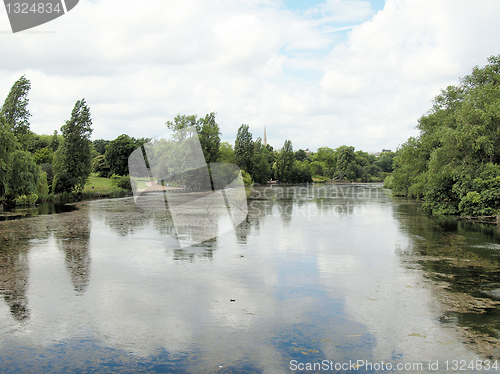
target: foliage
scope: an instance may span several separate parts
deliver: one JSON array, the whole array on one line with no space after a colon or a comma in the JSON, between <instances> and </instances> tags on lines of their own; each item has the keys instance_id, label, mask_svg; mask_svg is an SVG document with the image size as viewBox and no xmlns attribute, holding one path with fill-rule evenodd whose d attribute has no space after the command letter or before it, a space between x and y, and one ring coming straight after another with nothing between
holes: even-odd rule
<instances>
[{"instance_id":1,"label":"foliage","mask_svg":"<svg viewBox=\"0 0 500 374\"><path fill-rule=\"evenodd\" d=\"M92 172L97 174L100 177L107 177L110 173L110 168L106 161L105 155L100 155L96 157L95 157L92 164Z\"/></svg>"},{"instance_id":2,"label":"foliage","mask_svg":"<svg viewBox=\"0 0 500 374\"><path fill-rule=\"evenodd\" d=\"M253 163L251 173L253 180L258 183L263 184L269 181L271 177L271 169L270 165L268 161L268 151L267 147L263 146L262 143L261 138L257 138L254 143L253 154Z\"/></svg>"},{"instance_id":3,"label":"foliage","mask_svg":"<svg viewBox=\"0 0 500 374\"><path fill-rule=\"evenodd\" d=\"M18 197L14 199L14 203L16 206L33 205L38 201L38 195L34 193L31 194L27 196L25 195L18 196Z\"/></svg>"},{"instance_id":4,"label":"foliage","mask_svg":"<svg viewBox=\"0 0 500 374\"><path fill-rule=\"evenodd\" d=\"M480 216L485 215L494 215L500 213L500 200L498 196L500 169L498 165L500 161L500 56L488 58L489 64L482 68L475 67L471 74L462 79L460 86L449 86L438 95L434 100L432 109L419 119L418 128L421 134L416 138L411 138L397 151L394 160L394 172L386 180L386 186L393 189L395 194L419 197L425 200L425 208L436 214L456 214Z\"/></svg>"},{"instance_id":5,"label":"foliage","mask_svg":"<svg viewBox=\"0 0 500 374\"><path fill-rule=\"evenodd\" d=\"M220 156L220 130L215 120L215 113L211 112L213 113L207 114L204 118L200 118L196 123L196 128L205 159L207 163L216 163Z\"/></svg>"},{"instance_id":6,"label":"foliage","mask_svg":"<svg viewBox=\"0 0 500 374\"><path fill-rule=\"evenodd\" d=\"M243 123L239 128L237 134L235 142L234 153L235 151L236 162L239 167L247 172L251 172L253 164L253 153L254 147L252 137L252 135L249 131L249 126Z\"/></svg>"},{"instance_id":7,"label":"foliage","mask_svg":"<svg viewBox=\"0 0 500 374\"><path fill-rule=\"evenodd\" d=\"M95 150L97 151L99 155L103 155L105 154L107 145L108 145L112 142L110 140L98 139L97 139L92 142Z\"/></svg>"},{"instance_id":8,"label":"foliage","mask_svg":"<svg viewBox=\"0 0 500 374\"><path fill-rule=\"evenodd\" d=\"M5 118L0 116L0 183L0 198L4 197L8 188L9 177L12 167L11 163L12 159L12 152L17 148L17 144L16 140L14 136L10 130Z\"/></svg>"},{"instance_id":9,"label":"foliage","mask_svg":"<svg viewBox=\"0 0 500 374\"><path fill-rule=\"evenodd\" d=\"M52 149L53 148L47 147L39 149L32 155L37 165L49 163L52 164L54 155Z\"/></svg>"},{"instance_id":10,"label":"foliage","mask_svg":"<svg viewBox=\"0 0 500 374\"><path fill-rule=\"evenodd\" d=\"M111 185L112 186L116 188L120 188L128 191L132 191L132 189L131 180L129 176L122 176L114 174L110 177Z\"/></svg>"},{"instance_id":11,"label":"foliage","mask_svg":"<svg viewBox=\"0 0 500 374\"><path fill-rule=\"evenodd\" d=\"M274 169L274 174L277 180L281 182L288 183L292 182L292 174L293 164L295 160L293 150L292 142L289 140L285 140L284 145L280 150L276 161L273 167Z\"/></svg>"},{"instance_id":12,"label":"foliage","mask_svg":"<svg viewBox=\"0 0 500 374\"><path fill-rule=\"evenodd\" d=\"M106 148L104 163L100 160L101 171L104 171L109 166L109 171L107 176L115 174L120 175L128 175L129 173L128 158L135 149L141 145L136 139L125 134L122 134L112 141L109 144ZM105 177L104 173L100 172L101 175ZM99 172L95 168L94 171Z\"/></svg>"},{"instance_id":13,"label":"foliage","mask_svg":"<svg viewBox=\"0 0 500 374\"><path fill-rule=\"evenodd\" d=\"M71 192L75 187L77 183L76 179L66 171L63 171L57 174L56 174L53 180L52 187L52 191L57 194L65 192Z\"/></svg>"},{"instance_id":14,"label":"foliage","mask_svg":"<svg viewBox=\"0 0 500 374\"><path fill-rule=\"evenodd\" d=\"M91 171L91 145L90 136L92 132L92 123L90 111L84 99L77 101L71 114L71 118L61 128L64 140L56 153L56 170L57 174L64 173L68 174L63 178L58 178L58 183L64 182L64 189L74 182L74 188L78 191L82 190Z\"/></svg>"},{"instance_id":15,"label":"foliage","mask_svg":"<svg viewBox=\"0 0 500 374\"><path fill-rule=\"evenodd\" d=\"M11 169L9 174L9 178L7 187L7 195L13 199L21 195L28 195L35 192L37 187L39 176L40 178L40 168L35 163L32 156L28 151L17 150L12 152Z\"/></svg>"},{"instance_id":16,"label":"foliage","mask_svg":"<svg viewBox=\"0 0 500 374\"><path fill-rule=\"evenodd\" d=\"M47 173L40 168L40 173L36 189L38 196L42 197L46 197L49 193L49 188L47 178Z\"/></svg>"},{"instance_id":17,"label":"foliage","mask_svg":"<svg viewBox=\"0 0 500 374\"><path fill-rule=\"evenodd\" d=\"M254 182L253 181L251 175L243 170L242 171L242 178L245 186L248 186L253 185Z\"/></svg>"},{"instance_id":18,"label":"foliage","mask_svg":"<svg viewBox=\"0 0 500 374\"><path fill-rule=\"evenodd\" d=\"M305 151L301 149L300 149L294 153L294 156L297 161L301 161L302 162L306 160L307 159L307 155Z\"/></svg>"},{"instance_id":19,"label":"foliage","mask_svg":"<svg viewBox=\"0 0 500 374\"><path fill-rule=\"evenodd\" d=\"M223 163L228 163L237 165L236 164L236 159L234 151L232 145L227 142L224 142L220 144L219 149L219 160L216 162Z\"/></svg>"},{"instance_id":20,"label":"foliage","mask_svg":"<svg viewBox=\"0 0 500 374\"><path fill-rule=\"evenodd\" d=\"M4 117L11 130L18 140L22 145L24 149L27 149L27 145L30 125L29 120L30 114L27 108L29 101L27 97L29 91L31 87L31 83L24 75L14 83L0 111L0 116Z\"/></svg>"}]
</instances>

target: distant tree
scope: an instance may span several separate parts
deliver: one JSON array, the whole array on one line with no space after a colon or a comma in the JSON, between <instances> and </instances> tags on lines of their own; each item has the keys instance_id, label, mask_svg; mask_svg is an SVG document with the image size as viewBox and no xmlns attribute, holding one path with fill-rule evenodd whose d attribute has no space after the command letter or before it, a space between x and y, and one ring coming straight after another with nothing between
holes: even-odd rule
<instances>
[{"instance_id":1,"label":"distant tree","mask_svg":"<svg viewBox=\"0 0 500 374\"><path fill-rule=\"evenodd\" d=\"M207 114L204 118L200 118L196 123L196 127L205 159L207 163L215 163L219 159L220 136L221 135L219 127L215 120L215 113L211 112L213 113Z\"/></svg>"},{"instance_id":2,"label":"distant tree","mask_svg":"<svg viewBox=\"0 0 500 374\"><path fill-rule=\"evenodd\" d=\"M174 131L176 140L181 141L190 138L196 134L197 115L182 115L178 114L174 119L174 121L167 121L166 124L170 130Z\"/></svg>"},{"instance_id":3,"label":"distant tree","mask_svg":"<svg viewBox=\"0 0 500 374\"><path fill-rule=\"evenodd\" d=\"M277 179L281 182L287 183L292 182L292 171L294 160L295 162L292 142L289 140L285 140L284 145L280 150L276 161L274 166L275 170L274 174Z\"/></svg>"},{"instance_id":4,"label":"distant tree","mask_svg":"<svg viewBox=\"0 0 500 374\"><path fill-rule=\"evenodd\" d=\"M393 160L395 156L395 152L385 152L380 155L379 156L376 161L376 165L380 167L383 172L390 173L393 171Z\"/></svg>"},{"instance_id":5,"label":"distant tree","mask_svg":"<svg viewBox=\"0 0 500 374\"><path fill-rule=\"evenodd\" d=\"M335 173L336 168L337 164L337 152L333 149L325 146L318 148L317 153L314 153L312 157L312 161L320 162L321 164L323 174L316 174L319 175L324 175L332 178Z\"/></svg>"},{"instance_id":6,"label":"distant tree","mask_svg":"<svg viewBox=\"0 0 500 374\"><path fill-rule=\"evenodd\" d=\"M38 165L46 163L52 163L53 159L53 153L52 148L48 147L38 149L33 155L35 163Z\"/></svg>"},{"instance_id":7,"label":"distant tree","mask_svg":"<svg viewBox=\"0 0 500 374\"><path fill-rule=\"evenodd\" d=\"M220 144L219 151L219 158L218 162L221 163L225 163L236 164L236 159L234 151L232 145L227 142L223 142Z\"/></svg>"},{"instance_id":8,"label":"distant tree","mask_svg":"<svg viewBox=\"0 0 500 374\"><path fill-rule=\"evenodd\" d=\"M93 173L97 173L100 177L108 177L110 174L110 168L106 161L105 155L99 155L93 159L92 167L92 171Z\"/></svg>"},{"instance_id":9,"label":"distant tree","mask_svg":"<svg viewBox=\"0 0 500 374\"><path fill-rule=\"evenodd\" d=\"M109 171L108 176L115 174L120 176L129 175L128 162L128 158L137 147L141 146L136 139L125 134L122 134L112 141L109 144L106 148L105 159L106 163L109 167Z\"/></svg>"},{"instance_id":10,"label":"distant tree","mask_svg":"<svg viewBox=\"0 0 500 374\"><path fill-rule=\"evenodd\" d=\"M295 160L301 161L305 161L307 159L307 155L305 151L301 149L300 149L294 153Z\"/></svg>"},{"instance_id":11,"label":"distant tree","mask_svg":"<svg viewBox=\"0 0 500 374\"><path fill-rule=\"evenodd\" d=\"M260 137L254 142L253 157L253 167L251 173L252 178L255 182L263 184L269 181L271 177L271 169L270 165L268 161L268 149L262 145L262 141Z\"/></svg>"},{"instance_id":12,"label":"distant tree","mask_svg":"<svg viewBox=\"0 0 500 374\"><path fill-rule=\"evenodd\" d=\"M343 145L336 149L337 156L336 167L336 177L340 179L349 179L351 180L355 178L355 170L349 167L355 160L354 146L349 146Z\"/></svg>"},{"instance_id":13,"label":"distant tree","mask_svg":"<svg viewBox=\"0 0 500 374\"><path fill-rule=\"evenodd\" d=\"M55 156L56 179L65 189L74 184L74 188L78 191L82 190L91 171L91 161L92 161L90 136L92 132L92 123L90 110L87 105L84 99L76 102L71 114L71 118L60 128L64 139Z\"/></svg>"},{"instance_id":14,"label":"distant tree","mask_svg":"<svg viewBox=\"0 0 500 374\"><path fill-rule=\"evenodd\" d=\"M95 149L98 153L100 155L104 155L106 151L106 146L112 141L108 140L101 139L97 139L93 141L93 144Z\"/></svg>"},{"instance_id":15,"label":"distant tree","mask_svg":"<svg viewBox=\"0 0 500 374\"><path fill-rule=\"evenodd\" d=\"M29 118L31 115L27 107L29 102L27 96L31 86L30 81L23 75L20 79L15 82L10 91L0 111L0 116L4 117L11 130L23 147L27 149L28 144L29 130L30 125Z\"/></svg>"},{"instance_id":16,"label":"distant tree","mask_svg":"<svg viewBox=\"0 0 500 374\"><path fill-rule=\"evenodd\" d=\"M57 129L56 131L55 129L51 140L50 147L52 148L53 152L56 152L58 148L62 141L58 135Z\"/></svg>"},{"instance_id":17,"label":"distant tree","mask_svg":"<svg viewBox=\"0 0 500 374\"><path fill-rule=\"evenodd\" d=\"M253 165L253 152L254 146L252 138L252 135L249 131L249 126L243 123L239 128L237 133L234 150L235 150L236 161L238 166L247 172L251 172Z\"/></svg>"}]
</instances>

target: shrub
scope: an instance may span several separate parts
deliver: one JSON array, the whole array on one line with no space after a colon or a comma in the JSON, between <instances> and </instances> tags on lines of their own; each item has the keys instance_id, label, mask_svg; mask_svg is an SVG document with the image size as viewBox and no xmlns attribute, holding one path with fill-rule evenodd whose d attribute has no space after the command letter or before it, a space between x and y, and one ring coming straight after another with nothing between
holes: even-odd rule
<instances>
[{"instance_id":1,"label":"shrub","mask_svg":"<svg viewBox=\"0 0 500 374\"><path fill-rule=\"evenodd\" d=\"M111 185L114 187L123 189L128 191L132 191L132 187L130 177L128 176L121 176L114 174L113 174L110 179L111 179Z\"/></svg>"}]
</instances>

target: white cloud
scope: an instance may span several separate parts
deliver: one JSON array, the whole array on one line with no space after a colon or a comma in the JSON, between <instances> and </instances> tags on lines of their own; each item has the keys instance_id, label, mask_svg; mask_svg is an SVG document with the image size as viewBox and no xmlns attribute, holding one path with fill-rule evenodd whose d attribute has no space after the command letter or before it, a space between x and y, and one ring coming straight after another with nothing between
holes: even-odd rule
<instances>
[{"instance_id":1,"label":"white cloud","mask_svg":"<svg viewBox=\"0 0 500 374\"><path fill-rule=\"evenodd\" d=\"M133 0L102 0L93 3L87 0L63 17L27 32L0 34L0 47L7 57L0 60L0 96L5 97L15 80L24 74L33 82L29 97L33 131L50 134L67 120L76 101L84 97L90 105L94 123L94 138L102 137L112 139L122 133L138 136L156 136L165 132L164 122L177 114L204 114L215 110L225 140L234 139L238 126L247 122L255 137L261 136L266 125L269 142L278 149L288 137L297 149L348 144L367 151L394 148L415 133L416 120L430 108L430 100L442 88L469 73L474 65L485 65L487 57L500 51L500 41L496 37L496 19L500 11L500 3L493 0L478 3L470 1L418 1L387 0L384 9L375 14L369 2L330 0L301 13L288 11L281 1L171 1L149 0L138 5ZM347 28L351 28L345 40L330 30ZM0 19L0 30L9 30L8 19L4 15Z\"/></svg>"}]
</instances>

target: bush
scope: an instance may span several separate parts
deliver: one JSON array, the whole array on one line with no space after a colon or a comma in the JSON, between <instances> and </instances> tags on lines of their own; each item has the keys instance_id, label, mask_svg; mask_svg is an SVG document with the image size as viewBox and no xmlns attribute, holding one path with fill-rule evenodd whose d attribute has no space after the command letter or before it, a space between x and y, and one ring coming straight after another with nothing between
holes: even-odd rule
<instances>
[{"instance_id":1,"label":"bush","mask_svg":"<svg viewBox=\"0 0 500 374\"><path fill-rule=\"evenodd\" d=\"M127 191L132 191L132 187L130 177L128 176L121 176L114 174L113 174L110 179L111 179L111 184L113 187L120 188Z\"/></svg>"},{"instance_id":2,"label":"bush","mask_svg":"<svg viewBox=\"0 0 500 374\"><path fill-rule=\"evenodd\" d=\"M28 199L26 195L21 195L14 199L14 203L16 206L20 206L27 205L28 203Z\"/></svg>"},{"instance_id":3,"label":"bush","mask_svg":"<svg viewBox=\"0 0 500 374\"><path fill-rule=\"evenodd\" d=\"M32 194L30 194L27 198L28 204L31 205L35 205L38 200L38 195L34 193Z\"/></svg>"},{"instance_id":4,"label":"bush","mask_svg":"<svg viewBox=\"0 0 500 374\"><path fill-rule=\"evenodd\" d=\"M76 185L76 180L69 175L68 173L64 172L62 172L54 177L53 186L52 185L53 192L57 194L65 192L70 192L73 190Z\"/></svg>"}]
</instances>

